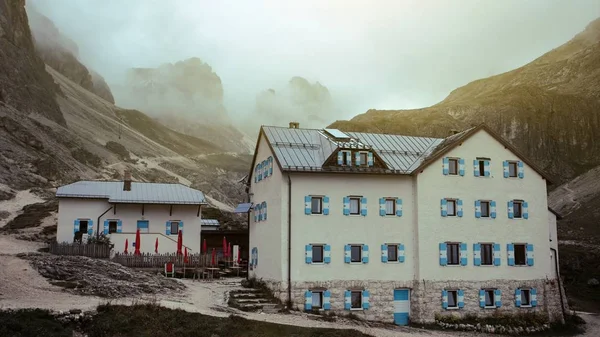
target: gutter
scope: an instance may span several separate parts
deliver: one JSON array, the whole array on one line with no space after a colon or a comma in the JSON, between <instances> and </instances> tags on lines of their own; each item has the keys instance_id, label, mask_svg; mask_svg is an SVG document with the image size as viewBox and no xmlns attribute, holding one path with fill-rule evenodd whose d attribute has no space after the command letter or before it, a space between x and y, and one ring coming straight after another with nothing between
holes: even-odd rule
<instances>
[{"instance_id":1,"label":"gutter","mask_svg":"<svg viewBox=\"0 0 600 337\"><path fill-rule=\"evenodd\" d=\"M559 292L561 305L561 309L563 316L563 321L565 320L567 316L564 305L563 294L562 292L563 290L561 279L561 277L559 273L558 264L558 254L556 249L552 248L549 249L554 252L555 268L559 288Z\"/></svg>"},{"instance_id":2,"label":"gutter","mask_svg":"<svg viewBox=\"0 0 600 337\"><path fill-rule=\"evenodd\" d=\"M288 306L291 306L292 300L291 276L291 245L292 240L291 229L292 229L291 222L292 198L292 194L291 190L292 186L291 175L292 174L288 173L288 275L287 279L288 285Z\"/></svg>"},{"instance_id":3,"label":"gutter","mask_svg":"<svg viewBox=\"0 0 600 337\"><path fill-rule=\"evenodd\" d=\"M110 206L110 207L99 216L98 215L97 222L97 226L96 237L98 240L99 236L99 230L100 218L103 216L112 209L113 209L114 206Z\"/></svg>"}]
</instances>

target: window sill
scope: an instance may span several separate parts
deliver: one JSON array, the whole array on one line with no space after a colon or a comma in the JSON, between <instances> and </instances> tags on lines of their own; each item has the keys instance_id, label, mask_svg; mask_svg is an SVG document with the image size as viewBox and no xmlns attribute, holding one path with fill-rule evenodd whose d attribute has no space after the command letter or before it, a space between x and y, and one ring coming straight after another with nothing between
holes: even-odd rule
<instances>
[{"instance_id":1,"label":"window sill","mask_svg":"<svg viewBox=\"0 0 600 337\"><path fill-rule=\"evenodd\" d=\"M352 308L349 310L354 311L361 311L365 310L361 307L362 308Z\"/></svg>"},{"instance_id":2,"label":"window sill","mask_svg":"<svg viewBox=\"0 0 600 337\"><path fill-rule=\"evenodd\" d=\"M460 309L458 306L456 307L447 307L446 310L456 310Z\"/></svg>"},{"instance_id":3,"label":"window sill","mask_svg":"<svg viewBox=\"0 0 600 337\"><path fill-rule=\"evenodd\" d=\"M448 264L442 267L465 267L465 266L458 264L451 264L453 265Z\"/></svg>"},{"instance_id":4,"label":"window sill","mask_svg":"<svg viewBox=\"0 0 600 337\"><path fill-rule=\"evenodd\" d=\"M534 306L528 305L521 305L520 308L531 308Z\"/></svg>"},{"instance_id":5,"label":"window sill","mask_svg":"<svg viewBox=\"0 0 600 337\"><path fill-rule=\"evenodd\" d=\"M498 307L494 306L485 306L484 309L495 309Z\"/></svg>"},{"instance_id":6,"label":"window sill","mask_svg":"<svg viewBox=\"0 0 600 337\"><path fill-rule=\"evenodd\" d=\"M323 265L326 263L322 262L313 262L310 264L317 265Z\"/></svg>"}]
</instances>

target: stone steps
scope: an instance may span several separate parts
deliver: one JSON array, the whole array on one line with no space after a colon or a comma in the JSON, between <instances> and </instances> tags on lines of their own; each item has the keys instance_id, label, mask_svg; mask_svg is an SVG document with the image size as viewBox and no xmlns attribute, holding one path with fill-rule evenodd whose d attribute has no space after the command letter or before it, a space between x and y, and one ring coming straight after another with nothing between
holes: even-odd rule
<instances>
[{"instance_id":1,"label":"stone steps","mask_svg":"<svg viewBox=\"0 0 600 337\"><path fill-rule=\"evenodd\" d=\"M280 309L280 305L274 300L270 298L260 289L255 289L249 288L239 291L231 292L229 295L229 304L231 307L235 307L243 311L253 312L277 313Z\"/></svg>"}]
</instances>

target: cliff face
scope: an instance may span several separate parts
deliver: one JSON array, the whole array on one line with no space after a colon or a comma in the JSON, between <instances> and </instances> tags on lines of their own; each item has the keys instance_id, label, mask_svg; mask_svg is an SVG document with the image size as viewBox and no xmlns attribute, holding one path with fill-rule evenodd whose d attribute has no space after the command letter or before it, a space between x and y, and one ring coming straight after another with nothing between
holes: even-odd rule
<instances>
[{"instance_id":1,"label":"cliff face","mask_svg":"<svg viewBox=\"0 0 600 337\"><path fill-rule=\"evenodd\" d=\"M51 76L46 72L44 62L35 54L27 15L25 11L25 0L0 0L0 106L5 105L15 108L25 114L38 114L64 126L65 120L54 97L61 91L54 83Z\"/></svg>"},{"instance_id":2,"label":"cliff face","mask_svg":"<svg viewBox=\"0 0 600 337\"><path fill-rule=\"evenodd\" d=\"M385 111L371 110L348 121L337 121L330 126L345 130L355 130L394 133L417 134L435 136L447 136L450 129L461 129L484 122L509 140L520 150L533 159L548 172L558 178L558 182L564 182L600 164L600 142L596 137L600 122L598 112L600 108L600 19L597 19L570 41L522 67L506 73L475 81L455 90L442 102L425 109Z\"/></svg>"}]
</instances>

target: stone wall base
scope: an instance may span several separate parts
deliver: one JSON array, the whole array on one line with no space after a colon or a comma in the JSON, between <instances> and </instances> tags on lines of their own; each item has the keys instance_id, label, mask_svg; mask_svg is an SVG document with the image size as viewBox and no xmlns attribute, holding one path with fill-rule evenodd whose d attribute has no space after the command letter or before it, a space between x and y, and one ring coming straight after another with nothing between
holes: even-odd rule
<instances>
[{"instance_id":1,"label":"stone wall base","mask_svg":"<svg viewBox=\"0 0 600 337\"><path fill-rule=\"evenodd\" d=\"M563 319L558 282L554 280L539 279L523 281L507 280L479 281L406 281L402 282L390 281L336 281L314 282L292 282L292 304L294 309L303 310L305 301L305 291L312 289L328 289L331 293L331 311L337 315L345 315L352 314L366 320L385 322L393 322L394 306L394 289L410 289L410 322L425 323L434 323L436 315L450 315L463 316L470 314L481 316L491 315L498 312L516 314L521 313L534 312L546 315L550 321L558 321ZM366 310L356 310L349 311L344 309L344 292L350 289L364 289L370 292L370 308ZM479 289L490 288L500 289L502 293L502 304L500 308L486 309L479 307ZM514 289L526 287L537 288L537 306L530 308L515 307ZM460 289L464 291L464 308L452 310L442 309L442 289ZM264 281L274 293L284 304L288 301L287 282L275 281Z\"/></svg>"}]
</instances>

